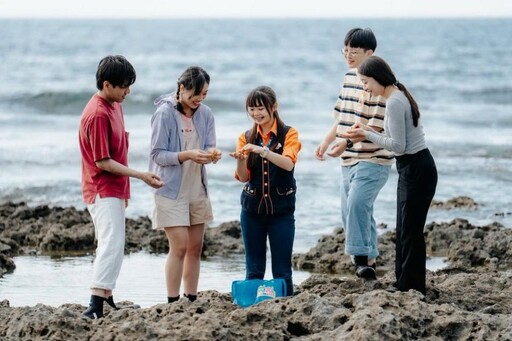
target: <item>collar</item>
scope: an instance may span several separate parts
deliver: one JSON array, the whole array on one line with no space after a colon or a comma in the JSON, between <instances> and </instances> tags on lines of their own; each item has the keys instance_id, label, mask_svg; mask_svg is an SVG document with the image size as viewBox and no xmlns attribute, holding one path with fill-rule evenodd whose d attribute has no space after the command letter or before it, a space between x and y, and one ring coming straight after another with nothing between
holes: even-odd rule
<instances>
[{"instance_id":1,"label":"collar","mask_svg":"<svg viewBox=\"0 0 512 341\"><path fill-rule=\"evenodd\" d=\"M265 136L262 130L261 129L260 125L257 125L257 130L259 135L264 138L268 138L270 135L270 133L273 133L276 137L277 135L277 121L275 118L271 129L267 135Z\"/></svg>"}]
</instances>

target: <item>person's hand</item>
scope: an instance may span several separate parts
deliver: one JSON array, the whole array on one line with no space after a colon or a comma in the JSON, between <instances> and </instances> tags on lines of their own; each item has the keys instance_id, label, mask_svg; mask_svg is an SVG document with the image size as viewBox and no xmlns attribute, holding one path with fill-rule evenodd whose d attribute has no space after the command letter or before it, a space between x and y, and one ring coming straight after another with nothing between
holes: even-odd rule
<instances>
[{"instance_id":1,"label":"person's hand","mask_svg":"<svg viewBox=\"0 0 512 341\"><path fill-rule=\"evenodd\" d=\"M211 152L206 151L199 149L194 149L190 150L187 150L186 153L188 154L188 158L194 162L200 164L208 164L212 162L213 161L212 154Z\"/></svg>"},{"instance_id":2,"label":"person's hand","mask_svg":"<svg viewBox=\"0 0 512 341\"><path fill-rule=\"evenodd\" d=\"M315 158L321 161L325 161L324 154L326 151L329 145L329 144L324 141L322 143L318 145L315 151Z\"/></svg>"},{"instance_id":3,"label":"person's hand","mask_svg":"<svg viewBox=\"0 0 512 341\"><path fill-rule=\"evenodd\" d=\"M337 140L331 147L327 153L326 154L331 157L339 157L346 149L346 141L344 140Z\"/></svg>"},{"instance_id":4,"label":"person's hand","mask_svg":"<svg viewBox=\"0 0 512 341\"><path fill-rule=\"evenodd\" d=\"M129 200L127 199L125 199L125 208L127 208L129 204Z\"/></svg>"},{"instance_id":5,"label":"person's hand","mask_svg":"<svg viewBox=\"0 0 512 341\"><path fill-rule=\"evenodd\" d=\"M211 159L212 163L216 163L220 160L222 156L222 152L219 149L215 148L210 148L209 151L211 155Z\"/></svg>"},{"instance_id":6,"label":"person's hand","mask_svg":"<svg viewBox=\"0 0 512 341\"><path fill-rule=\"evenodd\" d=\"M359 123L356 123L350 127L347 131L341 134L342 137L352 139L364 139L366 136L366 131L370 131L373 130L369 127L363 124Z\"/></svg>"},{"instance_id":7,"label":"person's hand","mask_svg":"<svg viewBox=\"0 0 512 341\"><path fill-rule=\"evenodd\" d=\"M164 183L157 175L150 172L143 172L140 179L146 183L148 185L156 189L161 188L164 184Z\"/></svg>"},{"instance_id":8,"label":"person's hand","mask_svg":"<svg viewBox=\"0 0 512 341\"><path fill-rule=\"evenodd\" d=\"M229 153L230 156L238 160L246 160L248 157L248 152L241 150L238 151Z\"/></svg>"},{"instance_id":9,"label":"person's hand","mask_svg":"<svg viewBox=\"0 0 512 341\"><path fill-rule=\"evenodd\" d=\"M260 154L263 152L263 147L248 143L240 150L243 152L248 153L250 152Z\"/></svg>"}]
</instances>

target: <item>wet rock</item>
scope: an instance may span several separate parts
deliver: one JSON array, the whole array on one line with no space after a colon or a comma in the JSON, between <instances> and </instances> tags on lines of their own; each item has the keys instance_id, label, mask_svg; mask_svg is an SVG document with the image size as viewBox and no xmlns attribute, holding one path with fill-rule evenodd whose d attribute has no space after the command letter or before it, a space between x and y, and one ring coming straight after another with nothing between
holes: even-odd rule
<instances>
[{"instance_id":1,"label":"wet rock","mask_svg":"<svg viewBox=\"0 0 512 341\"><path fill-rule=\"evenodd\" d=\"M345 245L345 236L343 228L336 228L331 235L322 236L314 247L304 254L294 254L292 260L294 267L306 271L326 273L352 273L354 268L350 257L346 255L344 251ZM388 231L379 237L379 250L380 254L377 263L377 271L388 271L394 268L394 253L395 235L394 231Z\"/></svg>"},{"instance_id":2,"label":"wet rock","mask_svg":"<svg viewBox=\"0 0 512 341\"><path fill-rule=\"evenodd\" d=\"M472 198L465 196L460 196L448 200L445 202L434 200L431 203L430 207L440 209L453 209L457 208L472 209L477 209L479 205Z\"/></svg>"},{"instance_id":3,"label":"wet rock","mask_svg":"<svg viewBox=\"0 0 512 341\"><path fill-rule=\"evenodd\" d=\"M33 307L11 307L8 300L0 301L0 340L7 340L112 340L116 339L139 340L158 339L231 340L265 339L276 340L457 340L462 339L485 340L511 340L512 286L512 230L495 223L484 226L475 226L463 219L455 219L450 222L428 224L424 232L428 253L448 256L449 263L446 268L433 272L427 270L427 295L414 291L390 293L385 290L394 280L393 266L395 233L391 231L379 236L378 280L368 281L353 276L350 258L344 255L345 236L342 229L336 229L331 235L323 236L308 253L293 255L294 266L323 273L312 275L296 288L296 296L268 300L245 309L232 305L230 294L213 291L200 292L197 301L192 303L184 298L172 304L161 304L143 309L127 309L115 311L106 306L104 319L91 321L82 319L80 314L86 307L76 304L66 304L56 308L39 304ZM31 213L24 203L0 205L0 220L5 228L0 229L0 272L14 269L10 254L95 247L91 239L94 230L87 213L72 208L47 210L43 207ZM163 231L152 231L149 218L127 219L127 251L148 250L155 252L167 252L167 241ZM239 222L229 222L205 231L204 256L243 253Z\"/></svg>"},{"instance_id":4,"label":"wet rock","mask_svg":"<svg viewBox=\"0 0 512 341\"><path fill-rule=\"evenodd\" d=\"M208 228L205 232L205 237L203 245L202 256L205 257L217 255L226 256L233 254L240 254L244 253L243 243L241 235L240 221L230 221L222 224L214 228Z\"/></svg>"},{"instance_id":5,"label":"wet rock","mask_svg":"<svg viewBox=\"0 0 512 341\"><path fill-rule=\"evenodd\" d=\"M69 227L59 223L60 224L52 224L46 232L39 245L41 251L85 251L93 249L95 247L94 238L94 231L90 227L91 223L84 225L76 225Z\"/></svg>"},{"instance_id":6,"label":"wet rock","mask_svg":"<svg viewBox=\"0 0 512 341\"><path fill-rule=\"evenodd\" d=\"M381 289L389 283L389 276L385 276L372 284L373 288L364 280L323 275L313 275L298 288L298 294L292 297L267 300L248 308L240 308L232 304L230 296L213 291L200 292L198 300L192 303L183 298L172 304L160 304L144 309L112 311L107 309L105 319L91 321L80 319L80 313L86 307L68 303L57 308L40 305L18 308L10 307L7 301L0 302L0 320L5 321L0 326L0 338L21 340L38 339L87 339L94 340L117 339L144 340L148 339L241 340L259 339L282 340L298 339L305 340L415 340L422 339L437 340L474 339L487 340L510 339L512 335L510 323L512 288L512 276L500 272L485 274L476 272L452 274L440 272L427 274L429 283L426 296L414 291L391 293ZM479 290L477 283L488 282Z\"/></svg>"},{"instance_id":7,"label":"wet rock","mask_svg":"<svg viewBox=\"0 0 512 341\"><path fill-rule=\"evenodd\" d=\"M427 255L444 256L453 264L468 267L483 267L489 270L512 268L512 229L503 227L500 223L493 223L483 226L474 226L464 219L458 219L440 223L434 222L427 225L424 233L427 251ZM314 247L304 254L294 254L292 260L294 267L305 271L340 274L353 272L353 267L350 257L344 254L345 240L343 229L337 229L330 235L322 236ZM379 236L379 250L380 254L377 260L377 271L382 273L394 269L395 249L395 231L389 231Z\"/></svg>"},{"instance_id":8,"label":"wet rock","mask_svg":"<svg viewBox=\"0 0 512 341\"><path fill-rule=\"evenodd\" d=\"M32 208L23 203L7 203L0 206L0 223L4 228L0 230L0 252L14 256L21 254L41 254L50 253L54 255L59 252L78 251L89 253L95 252L96 244L94 234L94 228L89 213L85 210L77 210L71 206L67 208L42 206ZM152 229L150 220L147 216L126 220L126 234L125 253L147 251L154 253L168 253L168 242L164 231ZM216 227L206 229L203 250L203 257L218 255L227 255L231 253L243 253L243 247L239 222L228 222Z\"/></svg>"},{"instance_id":9,"label":"wet rock","mask_svg":"<svg viewBox=\"0 0 512 341\"><path fill-rule=\"evenodd\" d=\"M451 263L471 267L485 267L490 270L497 269L505 269L512 268L512 229L503 227L500 223L494 223L483 226L474 226L464 219L456 219L447 223L431 223L426 226L425 231L425 235L428 252L434 254L442 254L446 255Z\"/></svg>"},{"instance_id":10,"label":"wet rock","mask_svg":"<svg viewBox=\"0 0 512 341\"><path fill-rule=\"evenodd\" d=\"M14 261L9 257L1 253L0 254L0 277L4 275L6 273L10 273L14 271L16 267Z\"/></svg>"}]
</instances>

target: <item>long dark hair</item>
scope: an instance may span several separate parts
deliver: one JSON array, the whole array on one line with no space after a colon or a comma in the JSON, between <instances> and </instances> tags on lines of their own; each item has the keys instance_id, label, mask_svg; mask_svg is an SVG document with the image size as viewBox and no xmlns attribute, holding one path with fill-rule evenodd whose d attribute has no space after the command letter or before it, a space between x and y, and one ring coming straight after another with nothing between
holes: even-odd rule
<instances>
[{"instance_id":1,"label":"long dark hair","mask_svg":"<svg viewBox=\"0 0 512 341\"><path fill-rule=\"evenodd\" d=\"M193 97L199 95L205 84L210 84L210 77L208 73L202 68L198 66L190 66L184 71L177 81L177 85L176 98L178 102L177 107L180 112L184 112L181 103L179 103L180 95L180 85L184 86L186 90L194 89Z\"/></svg>"},{"instance_id":2,"label":"long dark hair","mask_svg":"<svg viewBox=\"0 0 512 341\"><path fill-rule=\"evenodd\" d=\"M358 73L364 76L373 78L381 85L385 87L392 85L396 85L398 89L402 91L409 101L411 108L414 127L417 127L420 114L417 103L407 89L402 83L398 82L393 72L388 64L381 58L377 56L371 56L358 66Z\"/></svg>"},{"instance_id":3,"label":"long dark hair","mask_svg":"<svg viewBox=\"0 0 512 341\"><path fill-rule=\"evenodd\" d=\"M284 132L285 123L280 118L278 111L274 108L277 103L277 96L273 89L267 86L259 86L251 91L246 98L246 111L248 112L250 107L258 107L262 106L265 107L269 114L277 120L277 135L269 149L274 150L281 139L281 136ZM256 144L258 136L257 124L255 122L249 133L249 138L247 143ZM257 155L250 153L248 160L248 167L250 168L256 163Z\"/></svg>"}]
</instances>

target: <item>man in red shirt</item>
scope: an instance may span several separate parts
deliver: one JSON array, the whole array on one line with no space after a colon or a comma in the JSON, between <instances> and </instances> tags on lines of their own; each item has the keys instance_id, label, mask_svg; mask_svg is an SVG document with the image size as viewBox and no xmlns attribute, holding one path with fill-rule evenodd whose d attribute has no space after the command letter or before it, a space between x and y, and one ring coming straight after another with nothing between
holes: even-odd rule
<instances>
[{"instance_id":1,"label":"man in red shirt","mask_svg":"<svg viewBox=\"0 0 512 341\"><path fill-rule=\"evenodd\" d=\"M79 129L79 142L82 159L82 185L83 197L94 224L97 243L96 255L93 267L93 276L90 306L82 315L92 319L103 317L103 302L105 301L115 308L112 292L119 274L124 254L125 234L125 211L130 195L129 177L137 178L154 188L160 188L164 184L154 173L137 171L128 167L128 134L125 130L123 112L121 104L130 91L130 86L136 81L136 74L132 65L122 56L106 56L99 63L96 75L98 92L93 95L83 111Z\"/></svg>"}]
</instances>

